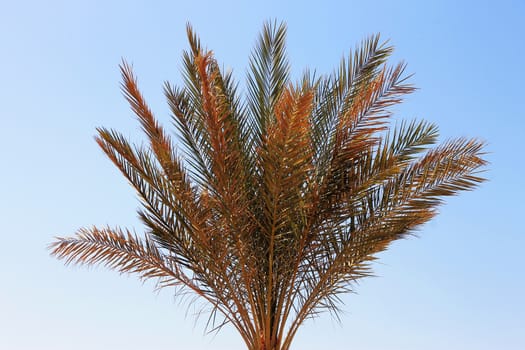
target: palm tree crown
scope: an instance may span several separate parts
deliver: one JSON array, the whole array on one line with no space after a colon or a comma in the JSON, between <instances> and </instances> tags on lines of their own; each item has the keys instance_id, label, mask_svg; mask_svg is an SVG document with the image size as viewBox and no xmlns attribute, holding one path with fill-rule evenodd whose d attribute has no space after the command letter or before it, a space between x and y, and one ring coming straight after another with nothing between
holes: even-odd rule
<instances>
[{"instance_id":1,"label":"palm tree crown","mask_svg":"<svg viewBox=\"0 0 525 350\"><path fill-rule=\"evenodd\" d=\"M215 330L228 322L237 329L250 350L287 350L303 321L324 311L337 313L341 294L352 290L355 281L370 274L370 262L393 241L405 237L434 216L442 198L474 187L484 179L478 176L484 165L483 143L475 139L455 139L434 147L438 135L436 125L414 121L389 127L390 108L415 89L407 83L404 64L389 66L386 62L393 49L374 36L364 41L359 49L345 58L332 74L318 77L307 72L296 84L290 82L288 62L285 53L285 25L265 24L250 61L246 97L241 100L231 74L222 72L211 51L204 50L191 27L187 28L190 49L183 54L185 87L179 88L166 83L164 90L184 153L178 156L172 138L156 120L140 92L130 66L124 62L121 66L123 92L149 140L146 146L132 144L118 131L99 128L96 140L101 148L137 191L141 201L140 217L146 228L141 237L123 228L82 228L71 238L59 238L51 244L52 254L68 263L101 264L121 272L137 274L141 279L156 279L161 287L173 287L176 292L193 292L211 305L210 327Z\"/></svg>"}]
</instances>

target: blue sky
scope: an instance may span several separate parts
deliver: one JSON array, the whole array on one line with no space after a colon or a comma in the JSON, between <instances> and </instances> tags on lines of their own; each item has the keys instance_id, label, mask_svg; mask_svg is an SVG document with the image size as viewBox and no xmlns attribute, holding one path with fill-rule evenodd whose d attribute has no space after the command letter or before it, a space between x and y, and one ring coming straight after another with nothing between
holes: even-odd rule
<instances>
[{"instance_id":1,"label":"blue sky","mask_svg":"<svg viewBox=\"0 0 525 350\"><path fill-rule=\"evenodd\" d=\"M135 212L138 203L132 190L92 141L96 126L114 127L140 142L139 128L119 91L118 64L123 57L133 63L143 92L159 119L169 124L168 111L161 92L164 80L180 84L181 51L186 47L185 24L191 22L207 46L215 51L217 58L243 82L250 50L264 21L273 17L288 23L288 50L295 77L307 66L321 73L330 72L344 54L364 37L379 32L397 48L392 61L405 60L419 90L397 109L396 119L422 118L439 124L443 141L450 137L475 136L487 140L490 166L486 175L490 180L479 189L448 200L438 217L422 228L418 238L396 242L381 258L374 270L379 277L361 281L356 294L345 297L345 311L340 325L327 315L306 324L295 340L293 349L428 350L519 350L525 343L525 275L523 214L524 210L523 107L525 8L522 1L365 1L279 2L203 1L199 2L113 1L0 1L0 151L2 163L0 174L0 238L0 348L14 350L243 349L242 340L229 328L214 336L203 336L202 321L195 322L185 302L174 300L169 290L153 293L153 285L100 268L67 267L50 257L46 247L55 235L70 235L79 227L93 225L119 225L140 228Z\"/></svg>"}]
</instances>

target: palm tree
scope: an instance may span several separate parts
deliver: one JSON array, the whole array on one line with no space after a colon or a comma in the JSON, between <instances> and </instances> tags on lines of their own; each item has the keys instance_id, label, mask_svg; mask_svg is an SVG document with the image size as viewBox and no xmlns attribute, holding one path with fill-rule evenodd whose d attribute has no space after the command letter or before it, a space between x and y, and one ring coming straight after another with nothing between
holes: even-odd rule
<instances>
[{"instance_id":1,"label":"palm tree","mask_svg":"<svg viewBox=\"0 0 525 350\"><path fill-rule=\"evenodd\" d=\"M386 62L393 49L374 36L364 41L360 48L344 59L332 74L318 77L308 72L295 84L290 82L288 62L285 53L285 28L284 24L268 23L264 27L250 60L246 98L241 100L231 73L224 73L210 51L204 50L191 27L187 28L190 49L183 54L185 87L179 88L166 83L164 90L185 156L177 155L172 138L156 120L140 92L130 65L122 63L122 89L148 139L147 146L133 144L117 131L99 128L96 142L137 191L141 201L140 218L145 226L145 234L139 236L124 228L82 228L73 237L59 238L51 244L52 254L67 263L100 264L123 273L134 273L142 279L155 279L159 288L172 287L176 293L192 292L211 305L208 327L217 330L226 324L234 325L250 350L289 350L299 327L308 319L327 311L337 316L342 294L353 290L355 282L371 273L370 264L392 241L405 237L433 217L443 197L476 187L484 179L478 176L484 165L483 143L475 139L455 139L434 147L438 133L435 125L422 121L404 122L389 128L390 109L415 89L407 83L404 64L389 66Z\"/></svg>"}]
</instances>

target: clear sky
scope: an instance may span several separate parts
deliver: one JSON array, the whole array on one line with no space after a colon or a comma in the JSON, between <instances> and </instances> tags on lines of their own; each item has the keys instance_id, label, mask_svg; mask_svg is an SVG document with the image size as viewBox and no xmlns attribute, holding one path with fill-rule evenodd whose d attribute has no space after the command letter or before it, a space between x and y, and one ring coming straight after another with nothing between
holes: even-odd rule
<instances>
[{"instance_id":1,"label":"clear sky","mask_svg":"<svg viewBox=\"0 0 525 350\"><path fill-rule=\"evenodd\" d=\"M69 235L82 226L109 224L140 228L135 212L138 204L132 189L92 141L96 126L114 127L140 142L139 128L119 91L118 64L123 57L133 63L142 90L160 120L170 122L162 91L163 80L180 83L181 51L186 48L185 25L188 20L225 66L243 83L250 51L264 20L274 18L288 22L288 50L295 77L307 66L321 73L329 73L346 52L367 35L379 32L397 48L392 62L405 60L419 90L397 109L397 118L422 118L439 124L443 140L458 136L476 136L488 141L489 181L479 189L448 200L438 217L421 229L420 237L395 243L375 267L378 277L362 281L356 293L345 298L345 312L340 325L327 315L307 324L296 338L293 349L425 350L522 350L525 343L525 293L524 164L523 159L525 120L523 105L525 12L524 1L298 1L285 4L278 1L244 2L240 1L12 1L0 0L0 240L0 350L43 350L244 349L241 339L229 328L215 336L203 336L202 320L195 323L187 303L172 299L169 289L153 294L153 285L100 268L67 267L49 256L46 246L57 235Z\"/></svg>"}]
</instances>

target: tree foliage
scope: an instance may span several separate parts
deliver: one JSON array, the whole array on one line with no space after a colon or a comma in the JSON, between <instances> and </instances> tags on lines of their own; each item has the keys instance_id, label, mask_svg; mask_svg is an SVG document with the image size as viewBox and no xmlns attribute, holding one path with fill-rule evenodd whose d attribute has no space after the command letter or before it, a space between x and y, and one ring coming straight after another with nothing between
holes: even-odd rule
<instances>
[{"instance_id":1,"label":"tree foliage","mask_svg":"<svg viewBox=\"0 0 525 350\"><path fill-rule=\"evenodd\" d=\"M316 77L307 73L296 83L291 82L285 50L285 28L284 24L268 23L264 27L251 57L245 98L241 98L231 74L223 72L211 52L204 49L191 27L187 28L190 49L183 54L185 86L178 88L166 83L164 89L183 153L178 154L171 135L158 123L139 90L130 65L122 63L122 90L149 141L147 145L133 145L118 131L99 128L96 141L137 192L141 201L140 218L145 226L145 234L138 236L123 228L82 228L73 237L59 238L51 244L52 254L68 263L101 264L123 273L134 273L142 279L156 279L161 287L175 287L176 291L192 292L212 305L209 327L216 330L228 322L237 329L250 350L287 350L302 322L326 310L337 314L341 294L353 290L356 281L369 275L371 261L393 241L405 237L434 216L442 198L474 187L484 179L478 176L484 165L483 143L475 139L455 139L436 146L438 132L435 125L422 121L405 122L390 128L391 108L415 89L407 81L404 64L387 65L392 49L375 36L366 39L359 48L344 59L332 74Z\"/></svg>"}]
</instances>

